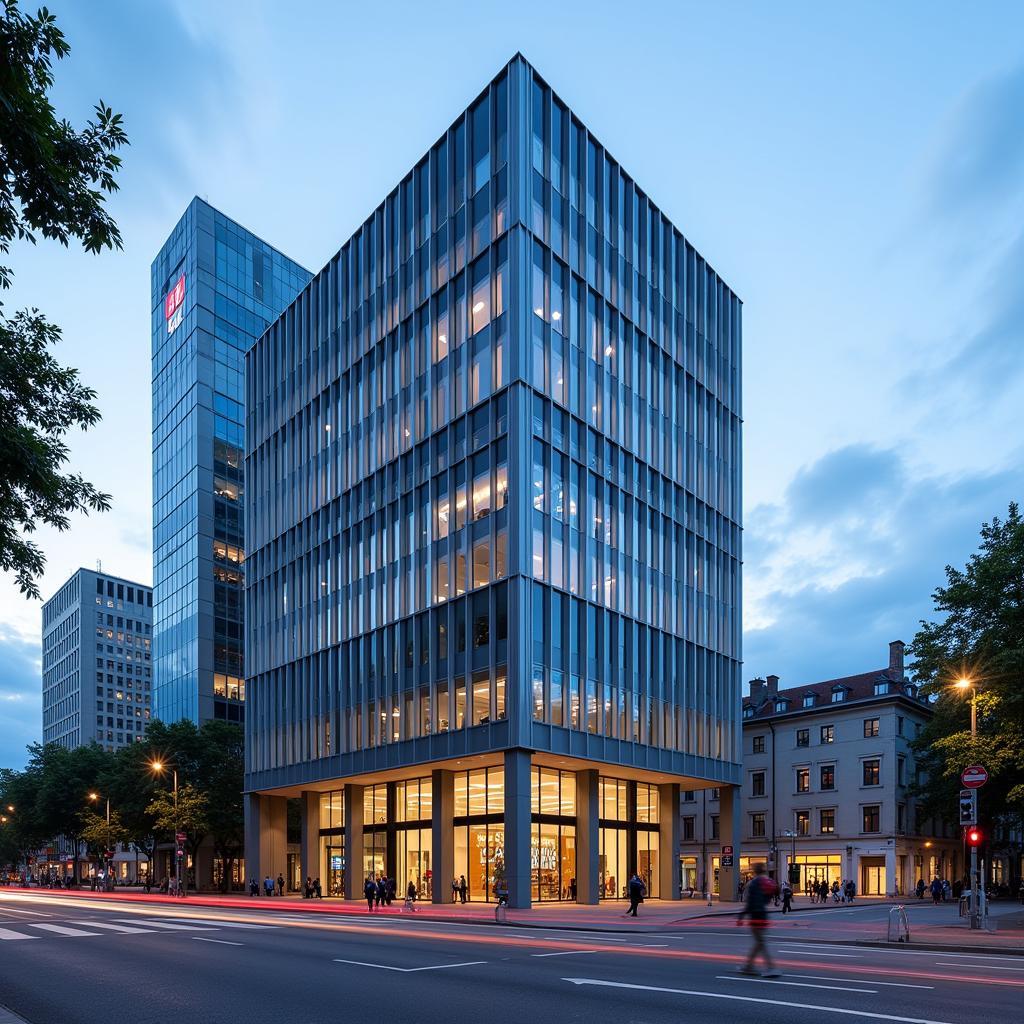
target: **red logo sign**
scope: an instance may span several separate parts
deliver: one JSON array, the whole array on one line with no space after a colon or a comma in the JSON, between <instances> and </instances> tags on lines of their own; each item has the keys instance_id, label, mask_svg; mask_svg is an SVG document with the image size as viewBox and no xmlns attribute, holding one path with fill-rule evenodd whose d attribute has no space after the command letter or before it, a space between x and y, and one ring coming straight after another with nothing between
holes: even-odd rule
<instances>
[{"instance_id":1,"label":"red logo sign","mask_svg":"<svg viewBox=\"0 0 1024 1024\"><path fill-rule=\"evenodd\" d=\"M979 788L987 782L988 774L985 768L979 765L973 765L964 769L961 776L962 783L966 788L971 789Z\"/></svg>"},{"instance_id":2,"label":"red logo sign","mask_svg":"<svg viewBox=\"0 0 1024 1024\"><path fill-rule=\"evenodd\" d=\"M729 855L733 854L733 845L723 845L722 850L722 855Z\"/></svg>"},{"instance_id":3,"label":"red logo sign","mask_svg":"<svg viewBox=\"0 0 1024 1024\"><path fill-rule=\"evenodd\" d=\"M174 286L167 294L165 298L165 319L170 320L183 303L185 292L185 277L183 273Z\"/></svg>"}]
</instances>

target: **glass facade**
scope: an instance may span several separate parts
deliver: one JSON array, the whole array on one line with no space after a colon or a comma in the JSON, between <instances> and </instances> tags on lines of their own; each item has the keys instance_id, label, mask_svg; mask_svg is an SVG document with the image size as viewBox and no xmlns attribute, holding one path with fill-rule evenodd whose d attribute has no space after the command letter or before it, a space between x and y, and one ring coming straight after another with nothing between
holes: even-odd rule
<instances>
[{"instance_id":1,"label":"glass facade","mask_svg":"<svg viewBox=\"0 0 1024 1024\"><path fill-rule=\"evenodd\" d=\"M154 712L164 721L242 720L245 697L242 620L244 604L244 357L255 340L309 279L310 274L197 197L189 206L151 266L153 388Z\"/></svg>"},{"instance_id":2,"label":"glass facade","mask_svg":"<svg viewBox=\"0 0 1024 1024\"><path fill-rule=\"evenodd\" d=\"M655 763L663 780L686 777L738 782L740 615L740 300L526 62L517 56L451 126L247 355L247 790L257 792L372 773L381 766L449 765L461 757L519 750L558 753L615 766L623 781L623 806L601 816L602 895L618 896L630 870L642 870L654 895L660 880L658 795L637 789L637 772ZM455 811L455 865L474 899L488 897L510 848L529 849L532 898L566 898L578 884L576 816L560 781L557 812L538 808L523 840L503 809ZM542 804L553 783L539 776Z\"/></svg>"}]
</instances>

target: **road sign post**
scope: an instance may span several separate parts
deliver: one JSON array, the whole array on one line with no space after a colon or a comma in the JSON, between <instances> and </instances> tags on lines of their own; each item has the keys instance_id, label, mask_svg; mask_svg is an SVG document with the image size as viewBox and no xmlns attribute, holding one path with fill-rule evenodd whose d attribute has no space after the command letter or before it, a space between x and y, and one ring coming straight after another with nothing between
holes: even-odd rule
<instances>
[{"instance_id":1,"label":"road sign post","mask_svg":"<svg viewBox=\"0 0 1024 1024\"><path fill-rule=\"evenodd\" d=\"M971 799L970 811L973 820L968 825L978 825L978 795L977 790L987 782L988 774L982 765L969 765L961 774L961 781L965 789L961 790L960 811L962 822L965 814L965 793L969 792ZM978 876L978 845L971 842L971 879L970 930L978 930L982 927L981 896L982 886Z\"/></svg>"}]
</instances>

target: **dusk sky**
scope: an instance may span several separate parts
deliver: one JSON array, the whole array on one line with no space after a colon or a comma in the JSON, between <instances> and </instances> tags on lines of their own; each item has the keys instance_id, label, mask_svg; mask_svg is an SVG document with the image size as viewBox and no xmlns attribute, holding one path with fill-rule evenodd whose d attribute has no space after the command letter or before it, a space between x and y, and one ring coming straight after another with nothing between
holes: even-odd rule
<instances>
[{"instance_id":1,"label":"dusk sky","mask_svg":"<svg viewBox=\"0 0 1024 1024\"><path fill-rule=\"evenodd\" d=\"M979 526L1022 495L1024 384L1024 5L741 3L386 3L286 3L55 1L50 4L73 49L57 70L57 110L80 127L99 98L123 113L129 138L118 195L108 204L124 235L124 252L92 256L48 242L12 251L15 285L6 310L37 305L65 330L58 356L97 389L104 420L94 431L73 437L73 467L115 498L109 514L75 519L68 534L37 533L49 559L42 590L49 597L80 564L151 583L150 262L196 193L314 272L320 268L514 52L521 51L744 301L745 678L775 672L790 686L883 666L890 639L911 639L947 563L962 564L977 544ZM23 765L25 744L40 738L39 603L25 601L8 576L0 579L0 767Z\"/></svg>"}]
</instances>

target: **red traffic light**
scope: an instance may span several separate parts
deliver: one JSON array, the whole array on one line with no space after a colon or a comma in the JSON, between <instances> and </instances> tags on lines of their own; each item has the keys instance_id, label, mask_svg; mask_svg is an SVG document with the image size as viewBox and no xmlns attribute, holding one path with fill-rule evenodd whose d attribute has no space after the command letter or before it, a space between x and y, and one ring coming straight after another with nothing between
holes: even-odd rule
<instances>
[{"instance_id":1,"label":"red traffic light","mask_svg":"<svg viewBox=\"0 0 1024 1024\"><path fill-rule=\"evenodd\" d=\"M976 847L981 845L983 836L981 830L976 827L971 827L966 830L966 840L968 845L972 847Z\"/></svg>"}]
</instances>

